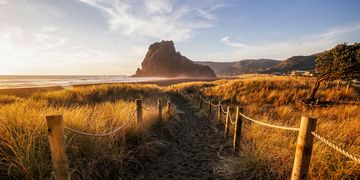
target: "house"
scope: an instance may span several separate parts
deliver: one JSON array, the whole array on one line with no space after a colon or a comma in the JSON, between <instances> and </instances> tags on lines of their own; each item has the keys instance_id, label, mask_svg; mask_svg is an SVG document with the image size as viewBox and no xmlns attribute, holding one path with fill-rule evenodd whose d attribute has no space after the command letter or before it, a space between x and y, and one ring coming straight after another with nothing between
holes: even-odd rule
<instances>
[{"instance_id":1,"label":"house","mask_svg":"<svg viewBox=\"0 0 360 180\"><path fill-rule=\"evenodd\" d=\"M296 71L291 71L291 75L294 76L304 76L313 77L315 73L311 71L306 71L298 70L294 70Z\"/></svg>"}]
</instances>

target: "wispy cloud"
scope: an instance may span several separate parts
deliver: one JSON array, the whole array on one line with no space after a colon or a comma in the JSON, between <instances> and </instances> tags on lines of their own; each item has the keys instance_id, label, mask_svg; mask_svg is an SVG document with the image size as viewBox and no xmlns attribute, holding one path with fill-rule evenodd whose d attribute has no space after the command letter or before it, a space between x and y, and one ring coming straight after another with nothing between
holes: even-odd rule
<instances>
[{"instance_id":1,"label":"wispy cloud","mask_svg":"<svg viewBox=\"0 0 360 180\"><path fill-rule=\"evenodd\" d=\"M230 41L229 37L225 36L227 37L224 37L219 41L229 46L237 48L249 48L250 46L243 43L238 42L234 42Z\"/></svg>"},{"instance_id":2,"label":"wispy cloud","mask_svg":"<svg viewBox=\"0 0 360 180\"><path fill-rule=\"evenodd\" d=\"M231 58L243 59L248 58L265 58L284 59L294 55L307 55L323 51L332 47L339 43L346 42L352 43L360 38L360 24L335 28L318 34L310 35L295 39L290 39L282 41L262 41L250 43L246 43L241 41L237 41L231 40L231 38L226 36L220 39L220 42L228 46L235 48L235 50Z\"/></svg>"},{"instance_id":3,"label":"wispy cloud","mask_svg":"<svg viewBox=\"0 0 360 180\"><path fill-rule=\"evenodd\" d=\"M8 3L8 0L0 0L0 5L4 5Z\"/></svg>"},{"instance_id":4,"label":"wispy cloud","mask_svg":"<svg viewBox=\"0 0 360 180\"><path fill-rule=\"evenodd\" d=\"M57 28L53 26L43 26L42 29L43 32L53 32L57 31Z\"/></svg>"},{"instance_id":5,"label":"wispy cloud","mask_svg":"<svg viewBox=\"0 0 360 180\"><path fill-rule=\"evenodd\" d=\"M136 1L106 0L79 0L98 9L105 15L110 30L116 32L126 35L130 35L150 37L161 39L171 39L177 41L183 41L192 37L194 30L213 27L213 21L216 16L212 12L221 7L220 4L216 4L206 5L209 7L199 7L186 1L179 3L169 0L158 0Z\"/></svg>"},{"instance_id":6,"label":"wispy cloud","mask_svg":"<svg viewBox=\"0 0 360 180\"><path fill-rule=\"evenodd\" d=\"M55 36L51 36L47 34L39 33L35 33L34 35L37 41L43 45L46 49L53 48L55 48L63 45L67 40L67 38L64 38Z\"/></svg>"}]
</instances>

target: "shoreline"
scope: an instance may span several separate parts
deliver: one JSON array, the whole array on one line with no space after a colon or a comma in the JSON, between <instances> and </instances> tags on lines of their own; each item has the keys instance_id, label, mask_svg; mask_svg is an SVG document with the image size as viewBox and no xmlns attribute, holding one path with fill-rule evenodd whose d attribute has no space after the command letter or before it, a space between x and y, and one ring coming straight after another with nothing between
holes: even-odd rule
<instances>
[{"instance_id":1,"label":"shoreline","mask_svg":"<svg viewBox=\"0 0 360 180\"><path fill-rule=\"evenodd\" d=\"M152 80L140 82L121 82L111 83L113 82L105 83L97 83L85 84L71 85L71 87L84 87L101 85L105 85L126 84L154 84L160 86L166 86L187 82L196 82L205 81L209 82L218 80L223 79L237 79L237 77L219 77L215 78L172 78L166 79ZM30 87L8 88L4 89L0 89L0 95L12 95L22 97L26 97L38 92L54 91L58 90L62 90L70 86L64 86L58 85L56 86Z\"/></svg>"}]
</instances>

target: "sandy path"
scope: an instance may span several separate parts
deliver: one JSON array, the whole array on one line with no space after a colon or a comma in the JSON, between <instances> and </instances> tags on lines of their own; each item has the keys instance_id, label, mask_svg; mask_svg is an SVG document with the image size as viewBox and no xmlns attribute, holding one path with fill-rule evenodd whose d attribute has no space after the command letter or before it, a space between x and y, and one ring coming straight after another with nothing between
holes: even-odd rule
<instances>
[{"instance_id":1,"label":"sandy path","mask_svg":"<svg viewBox=\"0 0 360 180\"><path fill-rule=\"evenodd\" d=\"M168 123L169 137L161 140L166 141L166 147L163 148L159 154L150 158L144 165L144 179L217 179L221 177L215 177L214 171L214 167L219 160L217 154L223 142L222 133L212 126L210 121L205 118L201 118L196 115L197 110L192 107L181 97L175 97L173 100L179 110L183 112L178 114L179 118L171 119Z\"/></svg>"}]
</instances>

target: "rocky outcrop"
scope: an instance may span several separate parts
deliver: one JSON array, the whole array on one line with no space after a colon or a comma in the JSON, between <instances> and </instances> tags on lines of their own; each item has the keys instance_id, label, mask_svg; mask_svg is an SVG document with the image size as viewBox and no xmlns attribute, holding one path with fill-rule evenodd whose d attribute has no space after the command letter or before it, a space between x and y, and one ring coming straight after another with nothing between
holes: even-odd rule
<instances>
[{"instance_id":1,"label":"rocky outcrop","mask_svg":"<svg viewBox=\"0 0 360 180\"><path fill-rule=\"evenodd\" d=\"M179 53L181 52L176 52L173 41L160 41L162 42L157 42L151 45L150 46L146 55L142 63L142 69L138 68L136 72L135 77L151 77L149 76L156 77L216 77L215 73L210 67L193 63L194 62L183 56Z\"/></svg>"}]
</instances>

